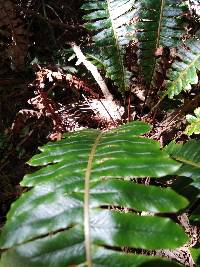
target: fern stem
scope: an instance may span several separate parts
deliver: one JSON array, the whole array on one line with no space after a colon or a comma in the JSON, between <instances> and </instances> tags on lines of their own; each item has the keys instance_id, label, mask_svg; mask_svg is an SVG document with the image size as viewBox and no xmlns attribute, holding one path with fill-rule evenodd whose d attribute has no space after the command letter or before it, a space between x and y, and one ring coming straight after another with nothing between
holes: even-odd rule
<instances>
[{"instance_id":1,"label":"fern stem","mask_svg":"<svg viewBox=\"0 0 200 267\"><path fill-rule=\"evenodd\" d=\"M162 24L163 15L165 0L161 0L161 2L160 15L159 20L158 31L156 43L156 49L159 48L160 44L160 39Z\"/></svg>"},{"instance_id":2,"label":"fern stem","mask_svg":"<svg viewBox=\"0 0 200 267\"><path fill-rule=\"evenodd\" d=\"M91 72L94 78L100 87L103 94L105 98L105 99L113 101L113 97L112 95L109 91L106 84L95 66L90 62L88 61L82 52L79 46L78 46L74 43L71 44L71 45L77 57L79 62L84 64L87 69Z\"/></svg>"},{"instance_id":3,"label":"fern stem","mask_svg":"<svg viewBox=\"0 0 200 267\"><path fill-rule=\"evenodd\" d=\"M89 211L90 209L89 204L90 198L89 200L90 190L90 178L92 167L92 165L93 161L97 146L100 140L103 133L100 133L97 137L95 142L93 145L89 156L87 168L85 174L85 183L84 202L84 227L85 239L86 259L87 267L92 267L92 262L91 247L90 228L90 216Z\"/></svg>"},{"instance_id":4,"label":"fern stem","mask_svg":"<svg viewBox=\"0 0 200 267\"><path fill-rule=\"evenodd\" d=\"M160 39L162 24L163 15L165 0L161 0L160 13L158 28L157 35L156 44L154 54L159 47L160 45ZM157 59L158 58L154 57L154 61L151 75L151 81L150 88L152 83L152 82L154 78L156 65L157 61Z\"/></svg>"}]
</instances>

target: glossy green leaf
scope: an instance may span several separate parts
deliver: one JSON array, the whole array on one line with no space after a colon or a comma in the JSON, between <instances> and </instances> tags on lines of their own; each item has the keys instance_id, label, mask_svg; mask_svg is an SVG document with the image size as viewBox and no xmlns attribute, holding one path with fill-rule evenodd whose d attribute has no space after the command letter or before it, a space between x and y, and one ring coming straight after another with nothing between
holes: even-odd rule
<instances>
[{"instance_id":1,"label":"glossy green leaf","mask_svg":"<svg viewBox=\"0 0 200 267\"><path fill-rule=\"evenodd\" d=\"M87 267L86 263L80 264L83 260L84 256L84 250L83 243L81 247L75 243L68 248L68 240L66 237L65 232L61 233L57 233L54 237L48 238L44 238L42 241L38 240L33 241L28 244L21 245L13 249L13 251L9 251L4 254L0 263L0 267L39 267L37 266L44 267L50 266L52 267L81 266ZM159 259L158 257L145 256L133 254L129 253L127 254L120 252L114 251L101 247L93 245L93 267L106 267L110 266L121 267L121 266L126 267L174 267L182 266L174 262Z\"/></svg>"},{"instance_id":2,"label":"glossy green leaf","mask_svg":"<svg viewBox=\"0 0 200 267\"><path fill-rule=\"evenodd\" d=\"M94 189L92 184L91 186L90 195L93 205L99 206L102 202L107 205L122 206L120 207L126 206L127 208L131 208L138 211L163 212L176 212L182 208L183 206L187 205L187 201L183 198L177 195L174 191L169 188L160 188L156 186L150 186L147 191L147 186L140 184L136 184L130 181L119 180L115 179L110 179L102 182L94 183Z\"/></svg>"},{"instance_id":3,"label":"glossy green leaf","mask_svg":"<svg viewBox=\"0 0 200 267\"><path fill-rule=\"evenodd\" d=\"M89 129L67 134L60 141L49 143L39 149L43 152L31 158L29 163L34 166L44 166L40 170L25 176L21 184L31 189L25 193L12 205L7 217L7 221L1 233L0 246L4 251L0 263L0 267L27 267L44 266L63 267L72 265L83 266L105 266L109 263L110 267L139 266L149 261L161 260L150 257L116 252L116 248L125 247L147 249L176 248L183 245L188 239L182 228L168 218L153 215L156 213L173 213L185 208L189 204L186 199L168 188L162 188L134 183L132 180L140 177L149 176L154 178L172 174L180 169L180 164L170 158L166 152L160 150L159 143L153 140L138 136L147 132L151 128L144 123L136 121L119 127L108 132L103 132ZM163 266L168 266L166 261L162 261ZM141 216L140 212L146 212L146 216Z\"/></svg>"}]
</instances>

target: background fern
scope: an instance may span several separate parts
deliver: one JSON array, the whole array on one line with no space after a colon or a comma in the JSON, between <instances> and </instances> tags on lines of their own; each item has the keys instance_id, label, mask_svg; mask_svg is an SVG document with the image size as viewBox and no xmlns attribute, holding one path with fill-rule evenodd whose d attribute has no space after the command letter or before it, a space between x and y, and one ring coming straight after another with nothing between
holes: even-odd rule
<instances>
[{"instance_id":1,"label":"background fern","mask_svg":"<svg viewBox=\"0 0 200 267\"><path fill-rule=\"evenodd\" d=\"M178 48L178 50L177 55L179 59L175 60L175 61L172 65L171 69L168 72L167 92L169 97L169 98L173 98L174 96L179 94L182 90L187 90L191 88L191 84L197 84L198 82L198 78L197 73L200 69L200 45L199 40L190 40L183 46Z\"/></svg>"},{"instance_id":2,"label":"background fern","mask_svg":"<svg viewBox=\"0 0 200 267\"><path fill-rule=\"evenodd\" d=\"M82 18L88 21L85 25L87 29L96 31L93 37L95 50L94 55L100 62L104 64L106 72L107 77L111 78L119 88L120 91L123 92L128 89L130 83L130 79L131 73L126 69L124 61L125 49L125 45L129 44L132 27L128 25L129 21L133 18L135 12L134 9L134 4L135 0L122 0L110 1L103 0L99 1L87 1L81 8L89 13Z\"/></svg>"},{"instance_id":3,"label":"background fern","mask_svg":"<svg viewBox=\"0 0 200 267\"><path fill-rule=\"evenodd\" d=\"M148 86L154 86L155 81L156 77L157 62L156 51L161 47L172 47L176 46L181 43L181 37L184 33L181 17L183 13L183 8L182 1L176 0L177 1L171 0L164 1L160 0L141 0L136 3L138 22L136 22L136 28L137 30L136 35L138 39L139 43L139 51L140 49L139 58L141 67L143 72L144 78Z\"/></svg>"},{"instance_id":4,"label":"background fern","mask_svg":"<svg viewBox=\"0 0 200 267\"><path fill-rule=\"evenodd\" d=\"M198 107L198 108L194 110L195 117L194 115L192 115L188 114L186 117L187 120L190 125L188 125L185 131L185 133L189 135L196 134L200 134L200 107Z\"/></svg>"}]
</instances>

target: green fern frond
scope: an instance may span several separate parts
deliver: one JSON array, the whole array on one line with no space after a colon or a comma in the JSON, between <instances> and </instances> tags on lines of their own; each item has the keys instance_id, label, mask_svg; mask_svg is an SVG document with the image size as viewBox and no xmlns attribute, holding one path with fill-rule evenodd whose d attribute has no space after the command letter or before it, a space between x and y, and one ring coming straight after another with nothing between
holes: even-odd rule
<instances>
[{"instance_id":1,"label":"green fern frond","mask_svg":"<svg viewBox=\"0 0 200 267\"><path fill-rule=\"evenodd\" d=\"M178 175L182 176L186 176L191 178L196 182L200 184L200 141L192 140L191 140L184 144L177 144L173 141L166 147L166 151L168 152L171 157L180 162L183 163L183 164L177 172Z\"/></svg>"},{"instance_id":2,"label":"green fern frond","mask_svg":"<svg viewBox=\"0 0 200 267\"><path fill-rule=\"evenodd\" d=\"M171 47L176 46L181 42L180 37L184 32L182 28L181 23L180 17L183 13L183 9L181 5L182 1L178 0L140 0L137 4L137 13L138 21L136 24L137 32L137 36L139 43L139 47L140 51L139 56L144 78L148 86L154 86L154 82L157 66L157 59L155 54L157 50L161 47Z\"/></svg>"},{"instance_id":3,"label":"green fern frond","mask_svg":"<svg viewBox=\"0 0 200 267\"><path fill-rule=\"evenodd\" d=\"M194 195L194 199L189 203L192 204L192 202L196 202L196 208L190 217L191 220L198 222L200 222L200 205L198 200L200 197L200 141L192 140L191 140L184 144L176 144L174 141L169 144L166 148L166 150L172 158L182 163L182 164L181 168L177 171L177 176L178 174L181 178L186 177L191 179L191 182L187 185L179 183L179 188L182 187L182 193L189 191ZM188 190L192 185L196 190Z\"/></svg>"},{"instance_id":4,"label":"green fern frond","mask_svg":"<svg viewBox=\"0 0 200 267\"><path fill-rule=\"evenodd\" d=\"M194 110L195 117L194 115L187 114L186 119L190 125L188 125L185 131L185 134L189 135L196 134L200 134L200 107L198 107L198 108Z\"/></svg>"},{"instance_id":5,"label":"green fern frond","mask_svg":"<svg viewBox=\"0 0 200 267\"><path fill-rule=\"evenodd\" d=\"M197 84L198 80L197 71L200 71L200 45L199 40L191 40L189 41L188 41L185 47L180 47L178 50L178 56L180 59L175 61L172 65L167 75L168 79L166 89L167 87L167 93L169 97L169 98L173 98L174 96L179 94L182 90L186 90L191 88L191 84Z\"/></svg>"},{"instance_id":6,"label":"green fern frond","mask_svg":"<svg viewBox=\"0 0 200 267\"><path fill-rule=\"evenodd\" d=\"M165 152L160 150L159 143L153 140L137 136L144 134L151 128L147 125L138 121L121 126L108 132L102 132L98 130L85 130L78 132L66 134L64 139L53 143L49 143L41 148L42 153L33 157L30 161L31 166L45 166L34 173L25 176L22 185L31 188L28 192L24 193L12 206L7 218L7 222L1 233L0 245L4 250L0 263L0 267L44 267L48 266L59 267L73 266L136 267L152 261L152 266L178 266L174 263L166 263L157 258L122 252L121 247L141 248L146 249L173 248L183 245L188 240L182 228L168 218L158 216L159 213L171 213L179 211L188 205L188 201L169 188L162 188L134 183L132 179L146 176L159 177L171 174L179 169L180 164L171 159ZM138 215L143 211L148 212L145 216ZM158 213L157 216L147 216L153 213Z\"/></svg>"},{"instance_id":7,"label":"green fern frond","mask_svg":"<svg viewBox=\"0 0 200 267\"><path fill-rule=\"evenodd\" d=\"M134 11L133 7L135 0L117 0L113 1L107 0L91 0L86 2L81 8L88 12L88 14L84 16L84 19L88 21L85 25L87 29L96 31L93 37L94 46L99 48L97 54L93 55L97 58L104 64L106 72L107 77L113 80L116 85L118 86L120 91L123 92L128 89L130 82L131 73L125 68L124 59L125 49L125 45L127 45L130 40L130 36L128 37L132 29L131 27L127 25L134 15Z\"/></svg>"}]
</instances>

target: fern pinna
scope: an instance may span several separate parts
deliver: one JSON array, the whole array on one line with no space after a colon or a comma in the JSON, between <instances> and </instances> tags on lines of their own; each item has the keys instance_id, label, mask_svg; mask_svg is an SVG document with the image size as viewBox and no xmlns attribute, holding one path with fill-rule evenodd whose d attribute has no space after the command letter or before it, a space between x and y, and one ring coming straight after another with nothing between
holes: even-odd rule
<instances>
[{"instance_id":1,"label":"fern pinna","mask_svg":"<svg viewBox=\"0 0 200 267\"><path fill-rule=\"evenodd\" d=\"M194 115L188 114L187 116L186 114L186 119L189 124L186 129L185 132L185 134L189 135L196 134L200 134L200 107L199 107L194 110Z\"/></svg>"},{"instance_id":2,"label":"fern pinna","mask_svg":"<svg viewBox=\"0 0 200 267\"><path fill-rule=\"evenodd\" d=\"M171 174L179 169L180 164L170 158L165 152L160 150L159 143L153 140L138 136L147 132L151 128L142 122L135 122L121 126L108 132L102 132L98 130L83 130L79 132L69 133L61 140L54 143L49 143L40 149L42 153L35 156L29 161L32 166L45 166L34 173L26 175L21 185L31 189L24 193L12 206L7 218L7 222L1 233L0 245L3 250L0 267L45 267L49 266L58 267L75 266L100 267L117 267L162 266L179 266L178 264L153 257L136 254L135 248L148 249L175 248L184 244L188 239L181 227L165 216L167 212L174 213L188 206L188 201L171 189L134 183L133 180L148 176L156 178ZM131 247L130 253L126 254L122 247ZM141 212L146 212L141 216Z\"/></svg>"},{"instance_id":3,"label":"fern pinna","mask_svg":"<svg viewBox=\"0 0 200 267\"><path fill-rule=\"evenodd\" d=\"M115 83L118 87L121 92L123 92L128 89L131 73L125 68L124 59L125 50L125 46L130 40L130 36L127 35L131 33L132 28L127 25L134 16L135 11L133 7L135 0L99 0L91 0L86 2L82 7L88 14L84 15L84 19L88 21L85 25L87 29L96 31L93 37L94 47L97 48L96 53L94 57L98 58L105 67L107 77L111 78Z\"/></svg>"},{"instance_id":4,"label":"fern pinna","mask_svg":"<svg viewBox=\"0 0 200 267\"><path fill-rule=\"evenodd\" d=\"M178 0L141 0L136 3L137 16L138 20L135 25L137 29L136 34L139 44L140 53L139 54L139 58L144 78L148 86L154 86L155 79L157 66L157 59L155 54L157 50L161 47L173 47L178 45L181 41L181 36L184 32L181 19L181 15L183 14L183 10L182 1Z\"/></svg>"}]
</instances>

